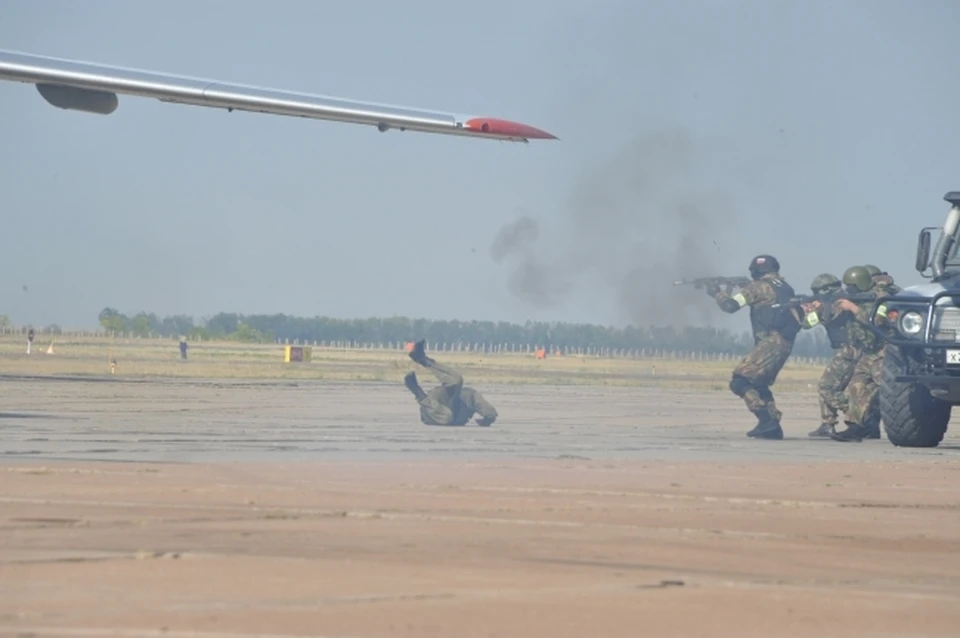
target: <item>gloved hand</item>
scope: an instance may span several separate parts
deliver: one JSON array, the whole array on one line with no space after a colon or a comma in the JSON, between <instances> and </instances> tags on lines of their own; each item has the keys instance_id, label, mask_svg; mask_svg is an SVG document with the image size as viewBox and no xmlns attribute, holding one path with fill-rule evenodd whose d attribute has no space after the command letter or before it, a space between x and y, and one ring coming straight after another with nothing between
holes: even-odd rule
<instances>
[{"instance_id":1,"label":"gloved hand","mask_svg":"<svg viewBox=\"0 0 960 638\"><path fill-rule=\"evenodd\" d=\"M717 282L712 282L706 286L706 293L711 297L715 297L719 294L721 290L721 286Z\"/></svg>"}]
</instances>

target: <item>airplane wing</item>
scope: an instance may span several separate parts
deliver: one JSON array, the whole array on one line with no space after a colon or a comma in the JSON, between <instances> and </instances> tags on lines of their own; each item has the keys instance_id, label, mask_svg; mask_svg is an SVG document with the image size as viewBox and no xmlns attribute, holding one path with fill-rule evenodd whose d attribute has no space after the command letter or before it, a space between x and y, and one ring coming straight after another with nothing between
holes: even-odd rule
<instances>
[{"instance_id":1,"label":"airplane wing","mask_svg":"<svg viewBox=\"0 0 960 638\"><path fill-rule=\"evenodd\" d=\"M4 50L0 50L0 79L34 84L43 98L54 107L106 115L113 113L118 106L118 94L154 98L161 101L189 105L371 125L384 132L391 129L482 138L526 143L533 139L557 139L554 135L525 124L491 117L461 117L451 114L302 93L208 80Z\"/></svg>"}]
</instances>

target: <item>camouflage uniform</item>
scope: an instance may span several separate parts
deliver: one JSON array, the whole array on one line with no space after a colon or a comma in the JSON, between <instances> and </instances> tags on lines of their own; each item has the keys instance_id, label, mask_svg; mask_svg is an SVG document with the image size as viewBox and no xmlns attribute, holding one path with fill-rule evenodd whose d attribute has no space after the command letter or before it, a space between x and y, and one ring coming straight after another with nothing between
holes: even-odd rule
<instances>
[{"instance_id":1,"label":"camouflage uniform","mask_svg":"<svg viewBox=\"0 0 960 638\"><path fill-rule=\"evenodd\" d=\"M822 426L810 434L810 436L829 436L829 431L833 431L839 421L839 413L848 411L849 402L845 392L849 384L860 356L856 348L850 344L845 344L835 350L832 359L824 370L818 385L818 391Z\"/></svg>"},{"instance_id":2,"label":"camouflage uniform","mask_svg":"<svg viewBox=\"0 0 960 638\"><path fill-rule=\"evenodd\" d=\"M839 421L839 413L848 411L849 402L845 392L853 375L857 363L861 355L851 344L846 344L835 350L834 355L822 374L818 387L820 406L821 422L833 431ZM811 436L820 436L819 429Z\"/></svg>"},{"instance_id":3,"label":"camouflage uniform","mask_svg":"<svg viewBox=\"0 0 960 638\"><path fill-rule=\"evenodd\" d=\"M867 269L871 276L872 281L875 283L878 297L897 294L901 291L901 288L895 284L893 277L886 272L880 270L876 265L865 265L864 267Z\"/></svg>"},{"instance_id":4,"label":"camouflage uniform","mask_svg":"<svg viewBox=\"0 0 960 638\"><path fill-rule=\"evenodd\" d=\"M886 272L880 270L876 265L864 265L870 274L875 286L874 290L877 298L898 294L902 289L895 283L893 277ZM865 438L880 438L881 418L878 399L874 399L874 406L870 411L866 421L867 430ZM892 324L883 331L892 337L896 337L896 331ZM880 361L882 362L882 355Z\"/></svg>"},{"instance_id":5,"label":"camouflage uniform","mask_svg":"<svg viewBox=\"0 0 960 638\"><path fill-rule=\"evenodd\" d=\"M845 391L851 379L861 352L849 340L849 324L852 318L835 303L822 306L806 314L800 326L804 329L811 329L822 324L826 330L834 355L824 370L818 385L821 425L816 429L808 433L809 437L829 437L839 421L839 413L847 411L849 403ZM817 276L810 287L814 295L823 295L840 292L842 284L835 276L826 273Z\"/></svg>"},{"instance_id":6,"label":"camouflage uniform","mask_svg":"<svg viewBox=\"0 0 960 638\"><path fill-rule=\"evenodd\" d=\"M891 276L885 274L881 274L874 278L877 289L877 295L878 297L898 294L902 289L896 284Z\"/></svg>"},{"instance_id":7,"label":"camouflage uniform","mask_svg":"<svg viewBox=\"0 0 960 638\"><path fill-rule=\"evenodd\" d=\"M463 385L463 377L453 369L439 363L424 354L424 341L418 341L409 354L410 358L431 370L442 384L425 393L418 384L415 373L411 372L407 374L404 380L407 387L414 395L420 407L421 422L427 425L446 425L461 426L466 424L474 414L480 414L475 423L484 426L490 426L498 416L496 409L477 390Z\"/></svg>"},{"instance_id":8,"label":"camouflage uniform","mask_svg":"<svg viewBox=\"0 0 960 638\"><path fill-rule=\"evenodd\" d=\"M771 255L760 255L751 262L750 271L753 280L733 295L715 285L708 287L707 292L714 297L720 309L731 314L745 307L750 307L751 325L755 343L753 350L734 369L729 387L732 392L743 399L747 408L758 418L758 425L746 435L757 438L782 439L783 433L780 423L782 414L776 405L771 387L792 352L795 338L800 329L798 316L788 306L795 294L793 289L779 274L779 262Z\"/></svg>"},{"instance_id":9,"label":"camouflage uniform","mask_svg":"<svg viewBox=\"0 0 960 638\"><path fill-rule=\"evenodd\" d=\"M865 438L880 438L879 428L878 383L880 377L885 347L885 341L867 326L874 325L874 319L879 319L878 326L881 330L886 329L886 308L882 305L877 308L876 316L872 316L873 302L857 303L857 312L853 315L849 327L849 339L860 350L861 354L848 387L848 408L845 414L846 430L833 434L832 438L839 441L859 441ZM860 294L867 292L876 293L876 285L869 276L869 271L863 267L852 267L845 273L844 282L855 281L856 290L850 291Z\"/></svg>"}]
</instances>

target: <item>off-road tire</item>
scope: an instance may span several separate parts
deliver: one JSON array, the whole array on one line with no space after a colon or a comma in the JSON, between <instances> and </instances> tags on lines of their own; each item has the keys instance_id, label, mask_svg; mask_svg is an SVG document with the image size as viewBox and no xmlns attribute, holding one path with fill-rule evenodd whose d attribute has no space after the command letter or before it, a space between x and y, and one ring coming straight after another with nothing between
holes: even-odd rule
<instances>
[{"instance_id":1,"label":"off-road tire","mask_svg":"<svg viewBox=\"0 0 960 638\"><path fill-rule=\"evenodd\" d=\"M951 404L944 402L933 397L925 386L917 383L897 382L896 377L906 372L906 363L904 355L898 347L888 345L885 353L879 385L879 406L884 429L890 442L899 447L936 447L942 440L946 432L951 416Z\"/></svg>"}]
</instances>

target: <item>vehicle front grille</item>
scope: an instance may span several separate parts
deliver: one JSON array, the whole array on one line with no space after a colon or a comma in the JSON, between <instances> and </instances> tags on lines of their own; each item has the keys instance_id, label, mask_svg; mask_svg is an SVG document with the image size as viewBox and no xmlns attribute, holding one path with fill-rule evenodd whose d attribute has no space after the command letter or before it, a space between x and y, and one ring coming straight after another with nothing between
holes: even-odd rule
<instances>
[{"instance_id":1,"label":"vehicle front grille","mask_svg":"<svg viewBox=\"0 0 960 638\"><path fill-rule=\"evenodd\" d=\"M935 341L948 342L958 342L958 335L960 335L960 308L954 307L941 307L935 309L931 334L931 339Z\"/></svg>"}]
</instances>

